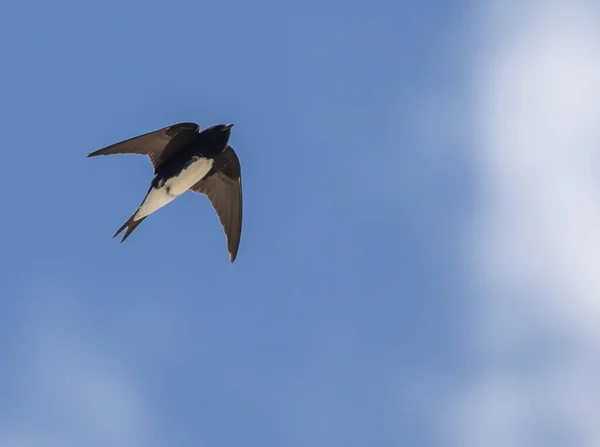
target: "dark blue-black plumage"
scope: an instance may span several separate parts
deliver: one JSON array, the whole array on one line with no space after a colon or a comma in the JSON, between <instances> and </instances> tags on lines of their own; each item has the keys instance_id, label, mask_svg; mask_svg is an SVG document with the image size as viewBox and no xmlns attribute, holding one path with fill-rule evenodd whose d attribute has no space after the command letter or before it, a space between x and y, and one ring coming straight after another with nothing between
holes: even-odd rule
<instances>
[{"instance_id":1,"label":"dark blue-black plumage","mask_svg":"<svg viewBox=\"0 0 600 447\"><path fill-rule=\"evenodd\" d=\"M196 123L187 122L176 124L125 140L91 153L87 157L130 153L148 155L154 167L154 177L142 204L116 233L115 236L127 228L121 242L125 241L134 229L150 214L173 200L185 190L189 190L206 195L215 209L226 234L227 244L231 263L236 259L240 241L242 222L242 201L241 170L239 160L233 148L228 144L232 125L219 124L201 131Z\"/></svg>"}]
</instances>

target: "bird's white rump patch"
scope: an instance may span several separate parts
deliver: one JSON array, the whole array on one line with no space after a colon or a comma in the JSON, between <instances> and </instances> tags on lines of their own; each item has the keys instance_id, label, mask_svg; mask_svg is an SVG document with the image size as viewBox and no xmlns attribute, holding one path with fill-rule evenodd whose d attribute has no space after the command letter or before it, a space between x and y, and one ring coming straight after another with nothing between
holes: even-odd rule
<instances>
[{"instance_id":1,"label":"bird's white rump patch","mask_svg":"<svg viewBox=\"0 0 600 447\"><path fill-rule=\"evenodd\" d=\"M134 218L135 221L151 214L169 203L189 189L200 180L205 177L210 170L213 164L213 159L195 157L190 165L180 172L178 176L170 178L162 185L157 188L152 188L149 192Z\"/></svg>"}]
</instances>

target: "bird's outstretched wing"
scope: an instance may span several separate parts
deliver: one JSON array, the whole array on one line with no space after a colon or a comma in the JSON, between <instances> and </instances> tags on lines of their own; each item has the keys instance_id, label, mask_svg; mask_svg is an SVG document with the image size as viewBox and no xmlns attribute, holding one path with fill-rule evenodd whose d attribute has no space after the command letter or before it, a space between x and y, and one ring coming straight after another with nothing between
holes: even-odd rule
<instances>
[{"instance_id":1,"label":"bird's outstretched wing","mask_svg":"<svg viewBox=\"0 0 600 447\"><path fill-rule=\"evenodd\" d=\"M176 124L141 135L119 142L96 151L88 155L88 157L94 157L100 155L125 154L143 154L148 156L154 167L155 171L176 152L189 141L199 132L199 128L198 124L190 122Z\"/></svg>"},{"instance_id":2,"label":"bird's outstretched wing","mask_svg":"<svg viewBox=\"0 0 600 447\"><path fill-rule=\"evenodd\" d=\"M242 219L242 199L241 170L238 157L231 146L227 146L225 150L215 159L212 169L205 177L189 189L207 196L215 209L226 235L228 249L230 256L230 262L233 263L236 258L241 237Z\"/></svg>"}]
</instances>

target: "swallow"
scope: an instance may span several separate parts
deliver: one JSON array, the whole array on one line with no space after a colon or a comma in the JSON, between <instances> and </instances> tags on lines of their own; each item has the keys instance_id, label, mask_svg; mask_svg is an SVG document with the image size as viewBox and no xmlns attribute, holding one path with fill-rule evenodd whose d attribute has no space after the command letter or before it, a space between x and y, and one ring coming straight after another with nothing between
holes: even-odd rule
<instances>
[{"instance_id":1,"label":"swallow","mask_svg":"<svg viewBox=\"0 0 600 447\"><path fill-rule=\"evenodd\" d=\"M188 190L207 196L215 210L225 233L230 262L234 262L237 255L241 236L242 222L242 192L240 163L236 153L229 144L229 140L233 124L219 124L200 131L199 125L191 122L185 122L172 125L119 142L98 150L89 154L87 158L102 155L125 154L142 154L148 156L154 168L154 177L142 202L128 220L118 229L113 238L126 229L121 244L151 214L163 207Z\"/></svg>"}]
</instances>

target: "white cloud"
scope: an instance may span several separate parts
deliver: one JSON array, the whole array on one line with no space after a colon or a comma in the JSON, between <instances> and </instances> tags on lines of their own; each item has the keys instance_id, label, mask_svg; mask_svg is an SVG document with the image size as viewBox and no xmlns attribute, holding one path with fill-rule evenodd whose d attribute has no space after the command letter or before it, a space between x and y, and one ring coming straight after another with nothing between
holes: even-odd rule
<instances>
[{"instance_id":1,"label":"white cloud","mask_svg":"<svg viewBox=\"0 0 600 447\"><path fill-rule=\"evenodd\" d=\"M475 158L480 196L478 212L466 238L474 282L472 323L468 329L477 375L453 396L452 404L444 407L445 434L458 446L546 446L557 445L600 446L600 292L600 14L593 2L522 2L498 0L478 17L477 39L483 44L475 56L474 99Z\"/></svg>"},{"instance_id":2,"label":"white cloud","mask_svg":"<svg viewBox=\"0 0 600 447\"><path fill-rule=\"evenodd\" d=\"M14 351L5 354L11 367L4 369L5 378L10 370L15 373L8 381L13 387L0 401L0 443L3 447L34 447L125 446L130 447L155 445L155 441L151 418L141 390L126 366L117 356L109 354L90 338L90 334L78 322L71 302L62 298L53 298L60 290L55 290L51 293L40 293L37 299L23 299L25 310L21 313L14 336Z\"/></svg>"}]
</instances>

